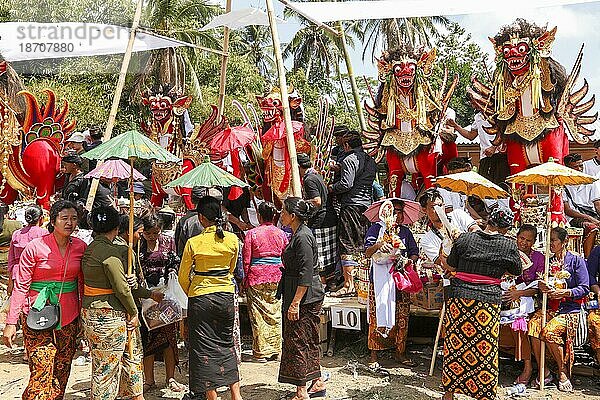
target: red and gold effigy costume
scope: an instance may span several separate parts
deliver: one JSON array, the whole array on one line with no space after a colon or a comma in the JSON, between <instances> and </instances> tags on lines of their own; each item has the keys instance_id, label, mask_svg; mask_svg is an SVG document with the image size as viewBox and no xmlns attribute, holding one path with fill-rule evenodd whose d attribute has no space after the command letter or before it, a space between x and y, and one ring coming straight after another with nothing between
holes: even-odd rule
<instances>
[{"instance_id":1,"label":"red and gold effigy costume","mask_svg":"<svg viewBox=\"0 0 600 400\"><path fill-rule=\"evenodd\" d=\"M484 129L490 134L496 135L494 145L505 144L511 175L520 172L533 165L544 163L551 158L560 163L569 152L568 132L575 141L584 145L595 131L585 128L597 120L597 114L590 116L583 115L594 106L594 97L582 103L589 90L585 79L580 89L572 90L579 74L583 54L581 50L569 77L562 65L550 57L552 45L555 39L556 28L549 30L537 26L522 19L517 19L513 24L503 27L495 37L490 39L496 51L496 66L491 87L474 78L468 92L475 106L492 126ZM553 222L565 223L560 195L552 198Z\"/></svg>"},{"instance_id":2,"label":"red and gold effigy costume","mask_svg":"<svg viewBox=\"0 0 600 400\"><path fill-rule=\"evenodd\" d=\"M422 49L416 50L406 43L399 48L384 52L378 63L378 73L380 84L374 107L364 104L369 117L369 127L375 131L363 132L366 139L365 148L379 162L385 154L389 171L388 180L390 194L398 196L405 173L420 175L426 188L430 186L437 173L438 162L451 159L458 155L456 144L451 141L446 142L441 140L438 134L438 127L457 81L445 92L445 82L437 92L432 89L430 82L436 56L436 49L426 51Z\"/></svg>"},{"instance_id":3,"label":"red and gold effigy costume","mask_svg":"<svg viewBox=\"0 0 600 400\"><path fill-rule=\"evenodd\" d=\"M265 199L272 200L272 193L281 200L289 196L291 185L291 163L287 145L282 103L280 90L276 86L264 97L256 96L257 101L263 113L263 127L261 137L263 151L262 156L264 163L263 184L263 192ZM289 104L292 117L292 125L297 153L305 153L310 154L311 150L310 144L304 137L304 126L301 106L302 98L294 92L292 85L288 88L289 98Z\"/></svg>"}]
</instances>

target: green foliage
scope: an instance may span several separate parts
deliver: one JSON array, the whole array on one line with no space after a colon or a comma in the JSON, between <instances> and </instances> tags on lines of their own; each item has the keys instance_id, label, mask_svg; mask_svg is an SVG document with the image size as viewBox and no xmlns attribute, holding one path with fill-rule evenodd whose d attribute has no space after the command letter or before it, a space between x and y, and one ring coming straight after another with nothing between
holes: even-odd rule
<instances>
[{"instance_id":1,"label":"green foliage","mask_svg":"<svg viewBox=\"0 0 600 400\"><path fill-rule=\"evenodd\" d=\"M439 87L443 77L445 67L448 71L448 86L456 74L459 78L459 83L450 101L450 107L456 111L456 115L457 122L464 127L473 121L474 111L469 102L466 90L470 83L471 76L475 76L483 82L487 81L487 76L485 70L487 55L481 50L479 46L472 41L471 35L466 33L465 29L456 23L453 23L448 26L448 33L443 35L437 40L436 44L438 52L437 57L437 61L434 72L434 78L436 82L435 87Z\"/></svg>"},{"instance_id":2,"label":"green foliage","mask_svg":"<svg viewBox=\"0 0 600 400\"><path fill-rule=\"evenodd\" d=\"M11 21L50 22L64 22L68 21L94 23L120 24L125 25L130 21L133 16L135 5L135 1L111 0L40 0L33 3L20 0L7 0L8 6L12 12Z\"/></svg>"}]
</instances>

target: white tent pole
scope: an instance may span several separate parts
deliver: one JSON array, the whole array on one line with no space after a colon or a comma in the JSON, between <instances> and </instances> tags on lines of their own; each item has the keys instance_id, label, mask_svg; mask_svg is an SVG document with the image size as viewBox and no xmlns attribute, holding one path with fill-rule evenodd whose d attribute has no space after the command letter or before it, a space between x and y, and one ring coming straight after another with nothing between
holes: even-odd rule
<instances>
[{"instance_id":1,"label":"white tent pole","mask_svg":"<svg viewBox=\"0 0 600 400\"><path fill-rule=\"evenodd\" d=\"M121 97L125 82L126 75L128 70L137 31L141 17L143 0L137 0L136 8L128 42L125 54L123 60L118 80L109 116L104 134L102 139L104 143L111 138ZM91 210L97 190L99 181L96 177L92 181L85 207L87 210Z\"/></svg>"},{"instance_id":2,"label":"white tent pole","mask_svg":"<svg viewBox=\"0 0 600 400\"><path fill-rule=\"evenodd\" d=\"M223 52L221 65L220 80L219 90L218 107L218 114L217 121L220 121L224 110L225 92L226 78L228 58L228 52L229 42L230 30L228 26L224 26L223 48ZM231 12L232 0L227 0L226 5L226 13Z\"/></svg>"},{"instance_id":3,"label":"white tent pole","mask_svg":"<svg viewBox=\"0 0 600 400\"><path fill-rule=\"evenodd\" d=\"M296 147L291 117L285 72L276 22L273 7L272 0L265 0L266 2L272 37L274 53L276 59L281 97L283 108L285 126L288 150L291 164L292 186L292 196L301 196L300 178L297 160Z\"/></svg>"}]
</instances>

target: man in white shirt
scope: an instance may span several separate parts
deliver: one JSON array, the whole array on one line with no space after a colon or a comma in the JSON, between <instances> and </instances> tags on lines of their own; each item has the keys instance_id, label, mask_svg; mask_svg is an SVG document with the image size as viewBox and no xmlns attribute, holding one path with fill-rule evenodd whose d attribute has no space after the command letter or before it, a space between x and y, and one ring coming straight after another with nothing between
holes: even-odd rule
<instances>
[{"instance_id":1,"label":"man in white shirt","mask_svg":"<svg viewBox=\"0 0 600 400\"><path fill-rule=\"evenodd\" d=\"M443 225L439 217L435 211L435 206L444 206L443 200L438 190L431 188L425 191L419 198L419 202L423 211L428 217L430 224L430 228L422 237L419 244L421 251L425 253L429 259L437 264L444 266L446 257L441 250L443 242L445 238L444 234L442 233ZM462 233L480 229L475 220L468 215L464 210L456 209L447 214L449 221Z\"/></svg>"},{"instance_id":2,"label":"man in white shirt","mask_svg":"<svg viewBox=\"0 0 600 400\"><path fill-rule=\"evenodd\" d=\"M448 119L446 124L452 127L462 136L469 140L473 140L478 137L480 145L480 152L479 173L496 184L503 183L510 174L510 171L505 151L502 147L491 144L495 137L487 133L484 128L488 128L492 126L485 119L482 113L475 114L473 123L469 126L465 128L461 127L454 119Z\"/></svg>"},{"instance_id":3,"label":"man in white shirt","mask_svg":"<svg viewBox=\"0 0 600 400\"><path fill-rule=\"evenodd\" d=\"M595 152L595 156L591 159L587 160L583 162L583 172L589 175L596 176L600 175L600 140L597 140L594 144Z\"/></svg>"},{"instance_id":4,"label":"man in white shirt","mask_svg":"<svg viewBox=\"0 0 600 400\"><path fill-rule=\"evenodd\" d=\"M587 258L595 244L596 238L600 224L600 187L598 182L586 185L565 185L563 198L564 204L564 211L570 225L584 229L584 256ZM581 155L576 153L572 153L564 157L564 165L578 171L583 172L584 167Z\"/></svg>"},{"instance_id":5,"label":"man in white shirt","mask_svg":"<svg viewBox=\"0 0 600 400\"><path fill-rule=\"evenodd\" d=\"M442 198L445 206L451 206L453 210L460 209L467 212L467 196L457 192L453 192L443 188L437 188ZM469 171L471 170L471 165L469 159L465 157L456 157L447 163L448 174L451 174Z\"/></svg>"}]
</instances>

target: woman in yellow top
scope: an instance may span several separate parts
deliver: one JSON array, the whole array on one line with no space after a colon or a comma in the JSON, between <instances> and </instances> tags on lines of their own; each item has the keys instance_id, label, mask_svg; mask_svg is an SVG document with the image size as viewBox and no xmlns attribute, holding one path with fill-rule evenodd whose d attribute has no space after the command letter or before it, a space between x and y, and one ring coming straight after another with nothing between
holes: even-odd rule
<instances>
[{"instance_id":1,"label":"woman in yellow top","mask_svg":"<svg viewBox=\"0 0 600 400\"><path fill-rule=\"evenodd\" d=\"M189 400L200 399L217 400L216 389L223 386L230 386L232 400L241 400L239 381L239 374L233 339L234 315L234 285L232 279L238 256L238 239L234 234L222 231L226 218L222 215L220 200L207 195L198 201L197 209L199 221L205 229L202 233L189 239L184 250L178 277L180 284L188 296L189 354L189 377L190 387Z\"/></svg>"}]
</instances>

